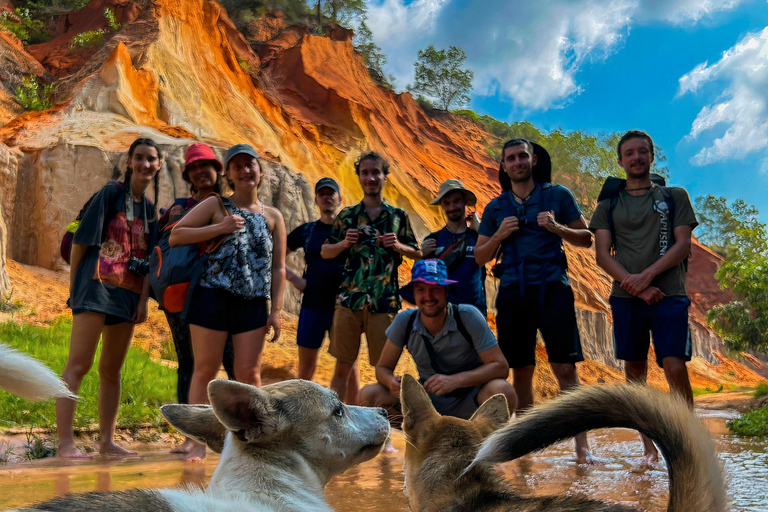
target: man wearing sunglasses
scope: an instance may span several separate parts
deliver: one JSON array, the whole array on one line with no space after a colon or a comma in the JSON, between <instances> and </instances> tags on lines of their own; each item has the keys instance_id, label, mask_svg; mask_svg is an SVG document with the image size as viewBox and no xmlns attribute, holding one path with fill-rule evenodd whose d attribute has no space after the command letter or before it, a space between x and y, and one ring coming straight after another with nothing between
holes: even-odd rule
<instances>
[{"instance_id":1,"label":"man wearing sunglasses","mask_svg":"<svg viewBox=\"0 0 768 512\"><path fill-rule=\"evenodd\" d=\"M583 360L580 339L575 315L574 296L568 279L566 258L563 249L563 240L580 247L591 247L592 235L572 193L564 187L534 180L537 156L532 143L523 139L514 139L507 142L502 149L502 168L511 183L511 187L489 203L484 212L475 251L477 265L495 262L494 274L500 281L496 302L498 339L499 345L514 373L514 385L518 400L518 411L524 411L533 404L533 381L537 330L541 331L546 347L549 361L561 389L565 390L580 385L575 363ZM590 461L586 434L580 434L576 439L577 462L584 464ZM539 146L535 147L542 155L547 153Z\"/></svg>"}]
</instances>

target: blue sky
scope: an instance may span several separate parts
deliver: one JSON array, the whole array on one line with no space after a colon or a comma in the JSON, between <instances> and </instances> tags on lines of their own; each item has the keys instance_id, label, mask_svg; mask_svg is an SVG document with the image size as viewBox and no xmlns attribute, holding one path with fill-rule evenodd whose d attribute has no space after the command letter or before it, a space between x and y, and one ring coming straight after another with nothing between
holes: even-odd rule
<instances>
[{"instance_id":1,"label":"blue sky","mask_svg":"<svg viewBox=\"0 0 768 512\"><path fill-rule=\"evenodd\" d=\"M398 91L412 80L416 51L433 43L436 47L461 46L468 55L467 65L476 73L470 109L507 121L529 120L544 131L580 129L595 134L636 128L646 130L664 150L673 185L686 186L692 198L707 194L743 199L759 207L761 220L768 222L768 0L541 0L535 3L516 0L368 0L370 24L375 39L390 59L385 70L395 76Z\"/></svg>"}]
</instances>

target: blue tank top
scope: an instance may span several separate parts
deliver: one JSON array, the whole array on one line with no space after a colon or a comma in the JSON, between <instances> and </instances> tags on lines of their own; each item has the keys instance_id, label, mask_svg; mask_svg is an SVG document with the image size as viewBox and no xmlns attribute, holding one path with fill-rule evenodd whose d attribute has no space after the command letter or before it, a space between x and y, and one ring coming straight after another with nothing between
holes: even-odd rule
<instances>
[{"instance_id":1,"label":"blue tank top","mask_svg":"<svg viewBox=\"0 0 768 512\"><path fill-rule=\"evenodd\" d=\"M230 234L216 250L210 254L206 262L206 267L200 283L203 287L224 289L236 295L248 298L270 298L273 245L272 235L264 215L240 209L232 205L233 213L241 216L245 223L245 228Z\"/></svg>"}]
</instances>

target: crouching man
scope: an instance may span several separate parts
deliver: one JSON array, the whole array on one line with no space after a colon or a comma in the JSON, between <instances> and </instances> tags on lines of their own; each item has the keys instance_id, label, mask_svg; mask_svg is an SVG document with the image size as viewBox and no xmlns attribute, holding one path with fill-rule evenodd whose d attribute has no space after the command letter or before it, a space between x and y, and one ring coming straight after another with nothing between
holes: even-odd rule
<instances>
[{"instance_id":1,"label":"crouching man","mask_svg":"<svg viewBox=\"0 0 768 512\"><path fill-rule=\"evenodd\" d=\"M408 348L417 366L419 377L439 414L469 418L482 402L500 392L506 396L510 413L516 409L516 395L514 389L506 380L509 367L486 320L476 307L469 305L454 305L447 301L449 286L457 282L448 279L444 262L435 258L415 262L412 272L412 281L399 292L405 300L416 304L417 308L400 312L386 331L387 340L375 369L378 382L362 389L362 404L370 406L391 407L399 397L402 375L395 375L394 371L404 348Z\"/></svg>"}]
</instances>

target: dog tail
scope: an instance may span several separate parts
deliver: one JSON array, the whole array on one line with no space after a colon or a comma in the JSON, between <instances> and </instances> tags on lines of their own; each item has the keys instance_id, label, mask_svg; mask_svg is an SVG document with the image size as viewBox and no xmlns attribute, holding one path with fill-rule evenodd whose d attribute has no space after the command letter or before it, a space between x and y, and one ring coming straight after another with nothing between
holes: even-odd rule
<instances>
[{"instance_id":1,"label":"dog tail","mask_svg":"<svg viewBox=\"0 0 768 512\"><path fill-rule=\"evenodd\" d=\"M472 464L508 461L592 429L617 427L637 430L655 441L667 462L670 484L668 512L721 512L727 510L725 486L721 467L716 457L714 444L706 428L692 413L683 399L645 386L635 385L613 385L609 386L582 386L531 410L518 421L508 425L491 435L483 444Z\"/></svg>"},{"instance_id":2,"label":"dog tail","mask_svg":"<svg viewBox=\"0 0 768 512\"><path fill-rule=\"evenodd\" d=\"M0 343L0 388L7 390L11 393L26 399L35 401L54 397L59 398L69 398L75 400L79 398L68 389L66 384L51 370L41 362L6 345Z\"/></svg>"}]
</instances>

